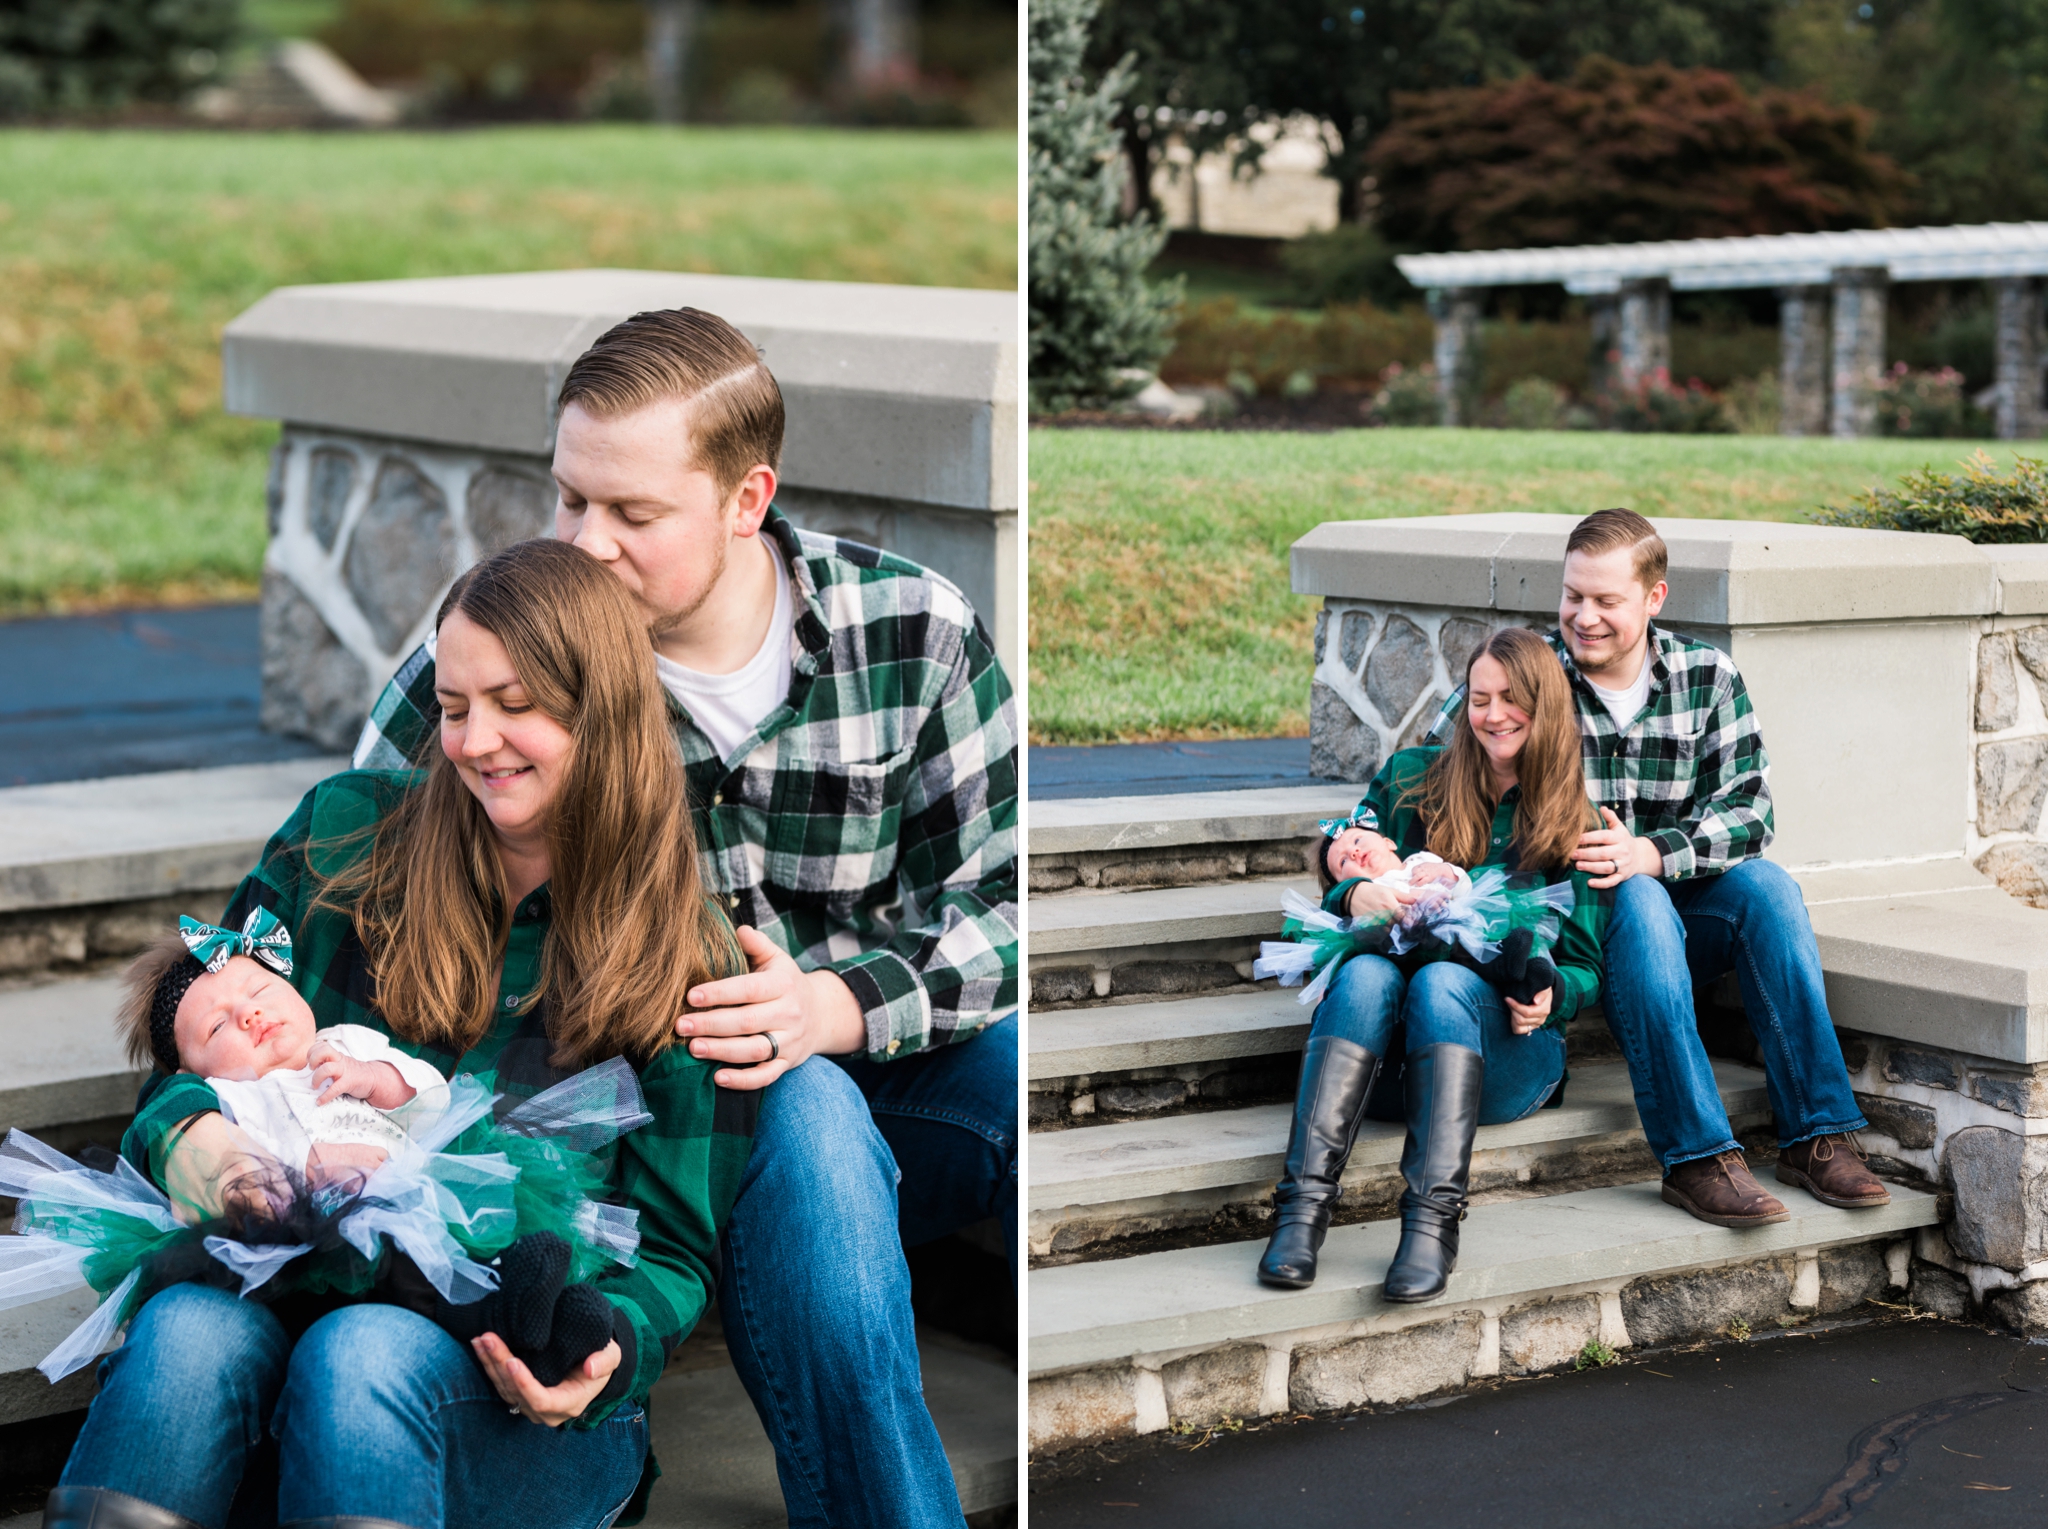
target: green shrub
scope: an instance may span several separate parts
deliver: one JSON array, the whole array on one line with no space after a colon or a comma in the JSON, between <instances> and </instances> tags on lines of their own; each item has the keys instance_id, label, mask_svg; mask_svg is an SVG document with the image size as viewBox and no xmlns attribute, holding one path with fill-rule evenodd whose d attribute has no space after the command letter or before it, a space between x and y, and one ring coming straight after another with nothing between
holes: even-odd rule
<instances>
[{"instance_id":1,"label":"green shrub","mask_svg":"<svg viewBox=\"0 0 2048 1529\"><path fill-rule=\"evenodd\" d=\"M1682 387L1673 386L1668 373L1660 368L1633 390L1608 392L1595 401L1599 422L1604 428L1630 432L1684 434L1731 434L1735 428L1717 395L1694 377Z\"/></svg>"},{"instance_id":2,"label":"green shrub","mask_svg":"<svg viewBox=\"0 0 2048 1529\"><path fill-rule=\"evenodd\" d=\"M1281 262L1303 302L1311 306L1368 301L1386 310L1415 305L1421 295L1400 273L1393 260L1399 251L1373 227L1346 223L1326 232L1309 234L1289 242L1281 252Z\"/></svg>"},{"instance_id":3,"label":"green shrub","mask_svg":"<svg viewBox=\"0 0 2048 1529\"><path fill-rule=\"evenodd\" d=\"M1418 364L1432 355L1433 328L1426 312L1419 308L1390 313L1367 303L1333 306L1318 314L1287 312L1261 313L1227 297L1192 305L1182 312L1172 351L1160 369L1168 383L1215 383L1238 372L1251 379L1255 392L1281 395L1289 378L1304 370L1318 378L1368 382L1378 380L1391 364Z\"/></svg>"},{"instance_id":4,"label":"green shrub","mask_svg":"<svg viewBox=\"0 0 2048 1529\"><path fill-rule=\"evenodd\" d=\"M0 6L0 115L115 107L137 99L174 100L212 77L241 32L241 0L13 0Z\"/></svg>"},{"instance_id":5,"label":"green shrub","mask_svg":"<svg viewBox=\"0 0 2048 1529\"><path fill-rule=\"evenodd\" d=\"M1442 422L1442 403L1437 390L1437 376L1433 364L1409 370L1396 362L1385 369L1380 390L1373 399L1372 414L1377 423L1396 427L1439 426Z\"/></svg>"},{"instance_id":6,"label":"green shrub","mask_svg":"<svg viewBox=\"0 0 2048 1529\"><path fill-rule=\"evenodd\" d=\"M1959 535L1978 543L2036 543L2048 541L2048 468L2040 460L2017 456L2012 472L2004 475L1981 449L1964 462L1961 475L1937 472L1930 466L1903 474L1899 490L1870 489L1841 507L1826 507L1814 517L1820 524Z\"/></svg>"},{"instance_id":7,"label":"green shrub","mask_svg":"<svg viewBox=\"0 0 2048 1529\"><path fill-rule=\"evenodd\" d=\"M1776 370L1767 370L1750 377L1737 378L1721 394L1725 412L1736 433L1744 435L1773 436L1780 434L1782 426L1782 384Z\"/></svg>"},{"instance_id":8,"label":"green shrub","mask_svg":"<svg viewBox=\"0 0 2048 1529\"><path fill-rule=\"evenodd\" d=\"M1523 430L1545 430L1565 428L1569 417L1570 397L1557 383L1541 377L1526 377L1512 384L1503 396L1498 409L1498 422L1503 428Z\"/></svg>"},{"instance_id":9,"label":"green shrub","mask_svg":"<svg viewBox=\"0 0 2048 1529\"><path fill-rule=\"evenodd\" d=\"M1880 429L1883 435L1906 438L1981 438L1991 433L1991 421L1983 411L1975 407L1965 395L1963 374L1951 367L1915 372L1902 361L1896 363L1875 388Z\"/></svg>"}]
</instances>

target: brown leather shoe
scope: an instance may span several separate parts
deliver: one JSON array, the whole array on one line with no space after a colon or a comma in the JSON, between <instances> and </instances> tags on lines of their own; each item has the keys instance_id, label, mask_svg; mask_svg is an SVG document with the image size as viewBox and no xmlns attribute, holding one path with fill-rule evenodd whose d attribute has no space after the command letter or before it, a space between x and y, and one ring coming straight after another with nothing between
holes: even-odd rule
<instances>
[{"instance_id":1,"label":"brown leather shoe","mask_svg":"<svg viewBox=\"0 0 2048 1529\"><path fill-rule=\"evenodd\" d=\"M1775 1174L1779 1182L1805 1188L1812 1196L1831 1206L1854 1209L1889 1204L1891 1196L1883 1183L1868 1169L1863 1152L1849 1135L1823 1135L1781 1150Z\"/></svg>"},{"instance_id":2,"label":"brown leather shoe","mask_svg":"<svg viewBox=\"0 0 2048 1529\"><path fill-rule=\"evenodd\" d=\"M1704 1222L1731 1228L1743 1228L1790 1220L1789 1210L1755 1181L1740 1150L1731 1150L1716 1157L1685 1162L1671 1169L1663 1181L1661 1195L1664 1202L1680 1207Z\"/></svg>"}]
</instances>

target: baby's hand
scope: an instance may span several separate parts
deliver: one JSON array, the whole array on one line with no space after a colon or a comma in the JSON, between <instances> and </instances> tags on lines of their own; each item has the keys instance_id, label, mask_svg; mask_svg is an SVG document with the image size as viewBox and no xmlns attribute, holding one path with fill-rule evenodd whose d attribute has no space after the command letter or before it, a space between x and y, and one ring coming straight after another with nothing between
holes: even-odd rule
<instances>
[{"instance_id":1,"label":"baby's hand","mask_svg":"<svg viewBox=\"0 0 2048 1529\"><path fill-rule=\"evenodd\" d=\"M312 1070L312 1083L317 1091L316 1104L325 1105L338 1096L358 1098L378 1109L394 1109L410 1100L416 1092L389 1062L364 1062L345 1056L327 1042L316 1042L308 1051L308 1062Z\"/></svg>"},{"instance_id":2,"label":"baby's hand","mask_svg":"<svg viewBox=\"0 0 2048 1529\"><path fill-rule=\"evenodd\" d=\"M1457 868L1447 863L1429 863L1413 868L1410 879L1411 887L1418 889L1434 885L1456 888L1459 877Z\"/></svg>"}]
</instances>

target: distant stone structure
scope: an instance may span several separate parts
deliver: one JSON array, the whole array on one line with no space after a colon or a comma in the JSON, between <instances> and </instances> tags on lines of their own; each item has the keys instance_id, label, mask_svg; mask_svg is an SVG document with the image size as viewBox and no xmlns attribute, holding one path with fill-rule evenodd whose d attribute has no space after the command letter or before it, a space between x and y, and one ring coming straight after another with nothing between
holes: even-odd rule
<instances>
[{"instance_id":1,"label":"distant stone structure","mask_svg":"<svg viewBox=\"0 0 2048 1529\"><path fill-rule=\"evenodd\" d=\"M237 70L226 83L200 92L191 105L195 114L211 121L251 127L385 127L395 125L403 116L402 102L392 93L367 84L343 59L321 44L307 39L289 39L265 51Z\"/></svg>"},{"instance_id":2,"label":"distant stone structure","mask_svg":"<svg viewBox=\"0 0 2048 1529\"><path fill-rule=\"evenodd\" d=\"M1467 419L1479 369L1478 324L1481 294L1490 287L1559 284L1588 301L1595 348L1595 377L1628 390L1670 366L1670 296L1673 291L1774 288L1780 300L1782 434L1856 437L1878 434L1875 387L1884 370L1886 295L1893 282L1981 279L1993 282L1996 305L1995 425L2000 439L2032 439L2045 430L2042 280L2048 276L2048 223L2034 223L1840 232L1399 256L1396 263L1408 280L1425 291L1439 326L1436 361L1447 425Z\"/></svg>"},{"instance_id":3,"label":"distant stone structure","mask_svg":"<svg viewBox=\"0 0 2048 1529\"><path fill-rule=\"evenodd\" d=\"M425 633L439 599L456 574L482 556L550 528L555 495L549 473L558 389L570 363L609 326L640 310L689 305L724 315L759 345L783 390L789 412L779 505L798 525L903 553L956 582L989 627L1004 665L1016 674L1017 299L1012 293L599 270L283 288L230 323L223 343L228 410L285 422L268 483L270 536L262 591L263 726L342 749L352 744L378 688Z\"/></svg>"},{"instance_id":4,"label":"distant stone structure","mask_svg":"<svg viewBox=\"0 0 2048 1529\"><path fill-rule=\"evenodd\" d=\"M1777 836L1768 854L1800 881L1820 944L1831 1010L1869 1127L1864 1138L1881 1170L1952 1196L1952 1220L1917 1234L1915 1288L1957 1316L1973 1308L2031 1332L2048 1332L2048 910L2048 546L1975 546L1957 537L1752 522L1657 520L1673 559L1665 625L1728 651L1741 667L1769 749ZM1293 588L1321 598L1311 702L1311 761L1316 774L1358 782L1427 727L1479 641L1500 626L1554 627L1569 518L1534 513L1325 523L1292 547Z\"/></svg>"}]
</instances>

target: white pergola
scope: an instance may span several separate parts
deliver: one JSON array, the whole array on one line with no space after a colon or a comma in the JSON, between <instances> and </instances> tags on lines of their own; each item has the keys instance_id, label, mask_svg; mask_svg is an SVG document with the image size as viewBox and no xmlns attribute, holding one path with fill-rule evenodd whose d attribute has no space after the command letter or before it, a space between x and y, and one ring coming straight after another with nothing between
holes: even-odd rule
<instances>
[{"instance_id":1,"label":"white pergola","mask_svg":"<svg viewBox=\"0 0 2048 1529\"><path fill-rule=\"evenodd\" d=\"M1476 380L1479 291L1491 287L1556 283L1591 300L1596 346L1618 382L1629 387L1669 363L1669 296L1672 291L1777 288L1781 305L1781 364L1786 434L1874 435L1876 407L1869 391L1883 367L1885 292L1892 282L1981 279L1994 282L1997 299L1997 422L2001 439L2040 435L2044 424L2041 278L2048 277L2048 221L1932 228L1890 229L1402 256L1396 262L1409 282L1426 290L1437 322L1437 367L1450 421L1469 407L1470 384Z\"/></svg>"}]
</instances>

